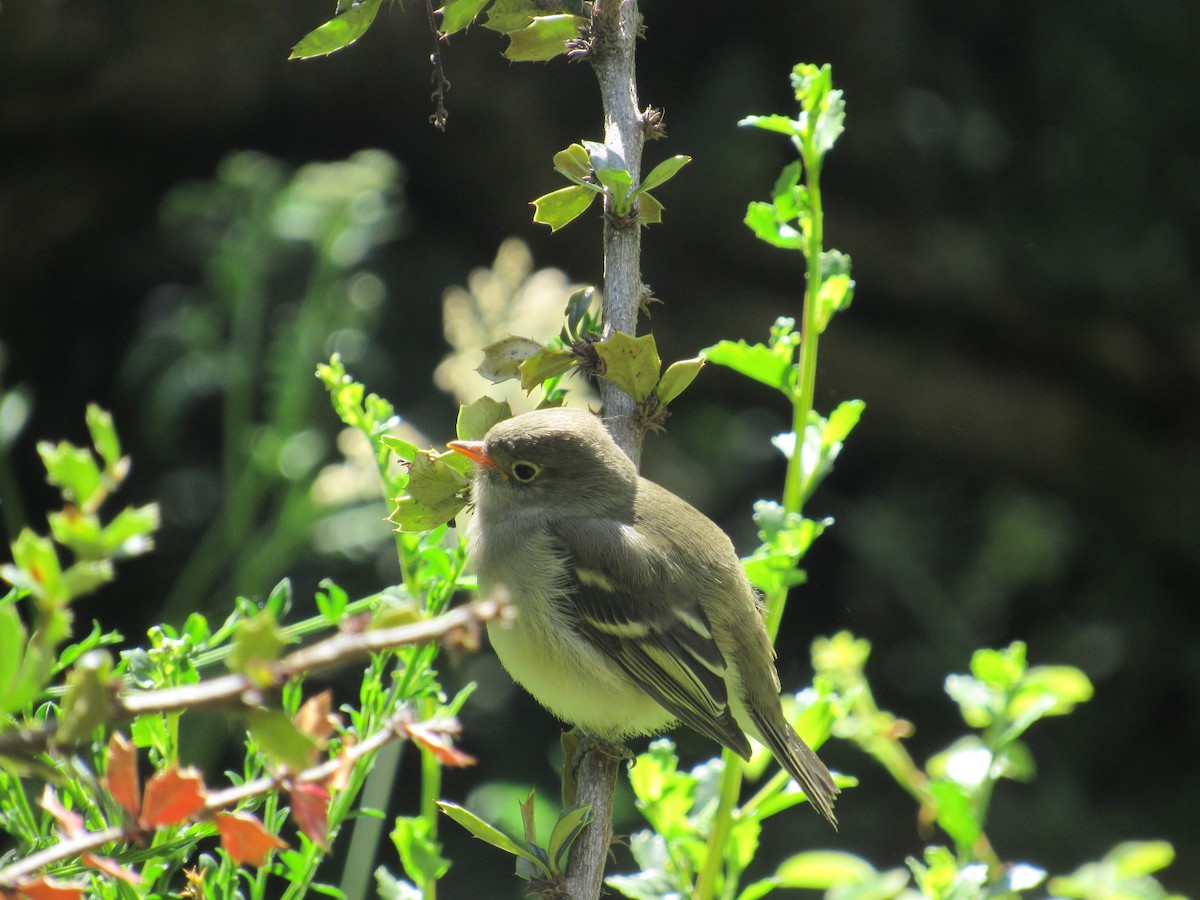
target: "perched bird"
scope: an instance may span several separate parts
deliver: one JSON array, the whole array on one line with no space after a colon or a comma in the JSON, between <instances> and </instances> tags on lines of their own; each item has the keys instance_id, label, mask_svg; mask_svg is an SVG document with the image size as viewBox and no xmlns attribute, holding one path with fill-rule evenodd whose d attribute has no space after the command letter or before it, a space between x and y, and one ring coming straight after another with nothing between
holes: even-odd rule
<instances>
[{"instance_id":1,"label":"perched bird","mask_svg":"<svg viewBox=\"0 0 1200 900\"><path fill-rule=\"evenodd\" d=\"M490 642L510 675L558 718L597 738L616 742L634 736L659 734L679 720L748 760L751 750L745 731L760 739L802 787L810 803L836 826L831 804L838 790L827 768L784 719L773 652L754 593L728 537L709 519L674 494L642 477L594 414L556 407L520 415L496 424L482 441L453 441L448 446L478 463L468 549L483 593L506 588L518 612L514 620L489 624Z\"/></svg>"}]
</instances>

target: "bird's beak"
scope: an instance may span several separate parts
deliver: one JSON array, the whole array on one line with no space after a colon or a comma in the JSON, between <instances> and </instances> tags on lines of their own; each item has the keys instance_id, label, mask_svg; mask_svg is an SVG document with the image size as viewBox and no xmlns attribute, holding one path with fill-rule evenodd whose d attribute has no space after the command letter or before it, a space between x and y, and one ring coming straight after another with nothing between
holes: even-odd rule
<instances>
[{"instance_id":1,"label":"bird's beak","mask_svg":"<svg viewBox=\"0 0 1200 900\"><path fill-rule=\"evenodd\" d=\"M479 465L496 469L496 464L492 457L486 452L483 441L456 441L448 442L447 446L452 450L466 457Z\"/></svg>"}]
</instances>

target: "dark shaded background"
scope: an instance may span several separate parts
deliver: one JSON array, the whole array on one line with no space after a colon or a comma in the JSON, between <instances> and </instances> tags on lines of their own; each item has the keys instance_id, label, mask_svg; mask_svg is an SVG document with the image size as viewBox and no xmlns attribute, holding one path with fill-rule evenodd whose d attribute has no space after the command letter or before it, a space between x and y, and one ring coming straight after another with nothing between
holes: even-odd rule
<instances>
[{"instance_id":1,"label":"dark shaded background","mask_svg":"<svg viewBox=\"0 0 1200 900\"><path fill-rule=\"evenodd\" d=\"M853 255L858 296L822 342L818 406L861 396L868 413L810 511L838 519L810 556L811 582L791 606L780 670L792 688L808 677L805 649L812 636L846 628L874 642L872 673L882 704L918 724L912 752L922 761L963 729L941 679L966 667L972 648L1028 640L1032 662L1077 664L1095 680L1097 699L1030 734L1040 777L999 791L989 831L1001 855L1068 871L1125 838L1170 838L1181 856L1163 880L1178 891L1200 884L1195 806L1200 799L1200 640L1194 627L1200 532L1200 337L1195 250L1200 219L1200 155L1195 144L1200 16L1188 0L921 3L887 0L736 7L649 0L640 68L641 101L666 108L670 142L649 146L647 161L686 152L696 161L662 192L667 224L645 232L644 274L661 299L652 322L664 359L683 358L724 337L762 340L774 316L796 309L799 261L755 242L740 222L747 200L765 197L789 150L783 140L734 128L741 115L791 110L787 73L796 61L830 62L848 103L848 129L826 166L827 243ZM361 44L325 60L287 63L288 47L330 14L325 2L8 2L0 10L0 325L4 386L24 385L33 415L11 452L27 510L48 506L33 447L37 438L82 437L82 408L93 399L114 410L136 466L132 492L150 498L165 461L147 446L136 392L117 377L154 286L198 276L160 237L157 206L182 179L208 179L230 150L256 148L296 165L383 147L407 168L404 234L382 254L391 300L359 373L434 435L452 429L453 404L430 385L429 372L443 353L439 298L513 234L530 243L538 266L556 265L581 282L600 278L597 222L553 236L531 224L527 200L557 186L549 156L575 139L600 137L594 82L586 65L509 66L491 32L456 37L444 53L453 85L447 134L429 127L428 30L419 13L388 9ZM783 468L762 448L785 424L774 396L732 375L709 369L685 398L666 438L648 443L647 471L705 507L749 549L749 502L778 492ZM908 799L850 746L829 746L829 762L864 779L839 805L842 832L831 836L813 816L796 815L770 859L798 844L845 847L888 867L921 850ZM538 783L553 794L555 726L524 697L511 696L506 714L467 712L468 745L483 765L448 781L447 794L461 799L481 777ZM82 611L135 634L155 619L177 549L193 538L183 526L163 534L158 557L126 565L118 584ZM462 861L445 883L450 899L505 878L506 860L446 829L450 855ZM378 589L379 573L324 561L291 568L300 596L332 573L354 594ZM503 682L493 663L476 658L453 675ZM266 583L235 585L244 594L265 595ZM203 428L186 452L204 457Z\"/></svg>"}]
</instances>

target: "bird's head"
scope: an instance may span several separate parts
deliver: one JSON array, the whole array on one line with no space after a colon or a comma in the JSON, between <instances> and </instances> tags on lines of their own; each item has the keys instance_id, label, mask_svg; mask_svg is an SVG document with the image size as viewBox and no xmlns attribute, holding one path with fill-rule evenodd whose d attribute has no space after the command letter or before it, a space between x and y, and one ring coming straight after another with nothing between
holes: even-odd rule
<instances>
[{"instance_id":1,"label":"bird's head","mask_svg":"<svg viewBox=\"0 0 1200 900\"><path fill-rule=\"evenodd\" d=\"M525 413L494 425L483 441L453 441L448 446L476 462L479 468L475 484L475 504L484 515L503 516L507 511L543 509L552 515L594 515L619 516L630 510L638 479L636 467L618 447L597 417L581 409L555 408Z\"/></svg>"}]
</instances>

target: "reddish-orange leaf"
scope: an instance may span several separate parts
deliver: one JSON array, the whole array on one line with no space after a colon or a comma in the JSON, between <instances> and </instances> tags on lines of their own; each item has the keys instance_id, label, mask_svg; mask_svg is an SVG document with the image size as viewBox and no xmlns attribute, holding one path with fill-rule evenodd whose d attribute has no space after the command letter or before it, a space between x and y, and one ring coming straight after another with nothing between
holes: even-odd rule
<instances>
[{"instance_id":1,"label":"reddish-orange leaf","mask_svg":"<svg viewBox=\"0 0 1200 900\"><path fill-rule=\"evenodd\" d=\"M301 832L321 848L328 850L328 809L330 797L329 791L317 784L306 782L294 785L291 791L291 809L293 818Z\"/></svg>"},{"instance_id":2,"label":"reddish-orange leaf","mask_svg":"<svg viewBox=\"0 0 1200 900\"><path fill-rule=\"evenodd\" d=\"M88 885L60 881L48 876L42 876L37 879L16 885L18 892L32 900L81 900Z\"/></svg>"},{"instance_id":3,"label":"reddish-orange leaf","mask_svg":"<svg viewBox=\"0 0 1200 900\"><path fill-rule=\"evenodd\" d=\"M84 823L82 817L77 813L65 808L58 799L54 790L50 785L46 785L41 799L40 804L59 824L63 832L69 836L76 836L84 830Z\"/></svg>"},{"instance_id":4,"label":"reddish-orange leaf","mask_svg":"<svg viewBox=\"0 0 1200 900\"><path fill-rule=\"evenodd\" d=\"M137 815L140 809L141 801L140 783L137 765L136 749L129 740L119 733L114 732L109 741L107 769L105 780L108 791L122 808L132 815Z\"/></svg>"},{"instance_id":5,"label":"reddish-orange leaf","mask_svg":"<svg viewBox=\"0 0 1200 900\"><path fill-rule=\"evenodd\" d=\"M476 760L471 756L453 746L449 738L445 733L433 730L420 723L409 723L404 725L404 729L414 741L424 748L432 752L443 765L454 767L462 767L476 764Z\"/></svg>"},{"instance_id":6,"label":"reddish-orange leaf","mask_svg":"<svg viewBox=\"0 0 1200 900\"><path fill-rule=\"evenodd\" d=\"M81 858L84 865L101 872L111 877L127 883L135 887L140 886L142 879L138 873L123 867L113 859L88 853Z\"/></svg>"},{"instance_id":7,"label":"reddish-orange leaf","mask_svg":"<svg viewBox=\"0 0 1200 900\"><path fill-rule=\"evenodd\" d=\"M173 763L170 768L155 774L147 784L140 823L145 827L154 828L158 826L183 823L205 808L205 790L200 772L193 768L181 770Z\"/></svg>"},{"instance_id":8,"label":"reddish-orange leaf","mask_svg":"<svg viewBox=\"0 0 1200 900\"><path fill-rule=\"evenodd\" d=\"M272 850L279 850L288 848L287 842L270 832L259 819L249 813L234 813L222 812L215 815L215 823L221 837L222 847L236 864L247 864L257 868L265 865Z\"/></svg>"},{"instance_id":9,"label":"reddish-orange leaf","mask_svg":"<svg viewBox=\"0 0 1200 900\"><path fill-rule=\"evenodd\" d=\"M293 718L293 723L300 731L316 741L323 748L332 734L338 719L332 715L332 692L327 690L306 700Z\"/></svg>"}]
</instances>

